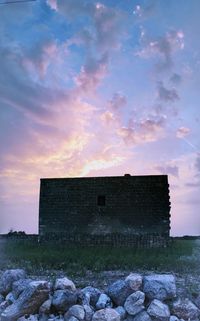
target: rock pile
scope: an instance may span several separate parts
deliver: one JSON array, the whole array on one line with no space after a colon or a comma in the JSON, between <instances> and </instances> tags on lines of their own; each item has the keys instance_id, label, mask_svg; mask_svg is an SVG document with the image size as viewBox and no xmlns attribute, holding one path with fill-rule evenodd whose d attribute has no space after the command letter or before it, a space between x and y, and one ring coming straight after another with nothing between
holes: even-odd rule
<instances>
[{"instance_id":1,"label":"rock pile","mask_svg":"<svg viewBox=\"0 0 200 321\"><path fill-rule=\"evenodd\" d=\"M20 269L4 271L0 281L0 320L4 321L111 321L195 321L200 320L200 308L187 298L176 298L176 285L174 276L170 274L155 274L144 276L134 273L127 276L125 280L119 280L110 285L103 291L91 286L88 286L82 289L77 289L74 283L66 277L56 279L54 283L50 283L46 281L37 281L27 278L25 271Z\"/></svg>"}]
</instances>

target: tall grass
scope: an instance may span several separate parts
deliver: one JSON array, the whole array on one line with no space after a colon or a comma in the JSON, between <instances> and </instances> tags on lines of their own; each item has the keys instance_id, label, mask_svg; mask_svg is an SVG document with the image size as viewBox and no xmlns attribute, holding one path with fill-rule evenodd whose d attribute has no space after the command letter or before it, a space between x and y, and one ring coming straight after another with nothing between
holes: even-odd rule
<instances>
[{"instance_id":1,"label":"tall grass","mask_svg":"<svg viewBox=\"0 0 200 321\"><path fill-rule=\"evenodd\" d=\"M10 267L24 267L31 273L47 269L56 270L62 269L62 270L70 272L79 273L89 270L96 272L104 270L150 270L159 271L188 272L188 268L194 270L197 268L194 262L188 259L191 255L195 244L193 240L176 240L167 248L139 249L119 247L81 247L65 245L61 245L53 243L48 243L40 244L29 242L17 242L9 241L5 244L4 251L4 260L0 262L0 268L2 269Z\"/></svg>"}]
</instances>

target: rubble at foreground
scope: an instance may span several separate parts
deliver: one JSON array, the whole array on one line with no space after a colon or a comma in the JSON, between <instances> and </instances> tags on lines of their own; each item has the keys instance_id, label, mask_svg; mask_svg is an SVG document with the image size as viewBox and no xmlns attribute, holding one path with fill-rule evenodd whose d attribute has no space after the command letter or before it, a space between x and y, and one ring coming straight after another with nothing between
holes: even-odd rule
<instances>
[{"instance_id":1,"label":"rubble at foreground","mask_svg":"<svg viewBox=\"0 0 200 321\"><path fill-rule=\"evenodd\" d=\"M159 274L143 275L135 273L129 274L125 279L121 279L111 284L103 291L97 288L90 286L81 289L76 287L73 281L65 277L56 279L54 283L46 281L33 280L27 277L26 272L22 269L14 269L12 270L6 270L2 275L0 281L0 320L3 321L110 321L196 321L200 320L200 298L193 302L187 298L177 297L176 284L174 275L170 274Z\"/></svg>"}]
</instances>

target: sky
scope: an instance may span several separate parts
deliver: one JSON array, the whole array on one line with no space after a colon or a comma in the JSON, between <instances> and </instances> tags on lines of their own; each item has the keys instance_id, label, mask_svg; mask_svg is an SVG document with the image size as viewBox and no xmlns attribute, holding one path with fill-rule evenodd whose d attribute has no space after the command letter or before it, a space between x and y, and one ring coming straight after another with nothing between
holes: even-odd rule
<instances>
[{"instance_id":1,"label":"sky","mask_svg":"<svg viewBox=\"0 0 200 321\"><path fill-rule=\"evenodd\" d=\"M37 0L32 2L0 5L0 179L0 233L7 233L10 229L32 233L38 233L38 214L40 177L116 176L128 173L132 175L153 175L168 174L171 204L171 235L200 235L200 89L200 18L200 0L101 0Z\"/></svg>"}]
</instances>

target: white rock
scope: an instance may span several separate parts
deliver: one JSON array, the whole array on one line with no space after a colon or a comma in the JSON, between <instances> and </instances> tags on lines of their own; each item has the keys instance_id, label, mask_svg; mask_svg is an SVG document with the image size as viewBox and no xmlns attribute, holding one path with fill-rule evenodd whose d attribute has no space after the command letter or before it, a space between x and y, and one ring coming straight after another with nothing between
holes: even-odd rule
<instances>
[{"instance_id":1,"label":"white rock","mask_svg":"<svg viewBox=\"0 0 200 321\"><path fill-rule=\"evenodd\" d=\"M83 307L84 306L78 305L73 305L73 306L69 308L69 310L65 313L64 318L65 321L69 321L71 317L74 317L81 321L84 320L85 316L85 311Z\"/></svg>"},{"instance_id":2,"label":"white rock","mask_svg":"<svg viewBox=\"0 0 200 321\"><path fill-rule=\"evenodd\" d=\"M144 305L145 295L144 293L140 291L136 291L136 292L129 295L125 302L124 307L127 312L131 315L135 315L140 312L144 309Z\"/></svg>"},{"instance_id":3,"label":"white rock","mask_svg":"<svg viewBox=\"0 0 200 321\"><path fill-rule=\"evenodd\" d=\"M47 300L40 306L39 311L39 315L44 314L50 314L51 307L52 303L52 298L51 298Z\"/></svg>"},{"instance_id":4,"label":"white rock","mask_svg":"<svg viewBox=\"0 0 200 321\"><path fill-rule=\"evenodd\" d=\"M90 286L88 286L86 287L81 290L81 293L83 297L83 304L89 304L93 306L95 309L96 305L96 304L102 292L97 288Z\"/></svg>"},{"instance_id":5,"label":"white rock","mask_svg":"<svg viewBox=\"0 0 200 321\"><path fill-rule=\"evenodd\" d=\"M54 287L54 290L64 290L66 289L74 291L76 290L75 284L72 282L74 281L72 281L66 277L62 277L64 278L60 278L56 279Z\"/></svg>"},{"instance_id":6,"label":"white rock","mask_svg":"<svg viewBox=\"0 0 200 321\"><path fill-rule=\"evenodd\" d=\"M176 316L172 315L171 314L169 321L179 321L179 320Z\"/></svg>"},{"instance_id":7,"label":"white rock","mask_svg":"<svg viewBox=\"0 0 200 321\"><path fill-rule=\"evenodd\" d=\"M111 308L104 308L106 309L102 309L95 312L93 316L92 321L120 321L120 316L118 312Z\"/></svg>"},{"instance_id":8,"label":"white rock","mask_svg":"<svg viewBox=\"0 0 200 321\"><path fill-rule=\"evenodd\" d=\"M9 269L11 270L7 270L2 274L0 282L0 293L4 295L8 295L7 294L12 291L12 286L13 282L14 282L20 279L24 279L26 276L26 274L24 270L22 269Z\"/></svg>"},{"instance_id":9,"label":"white rock","mask_svg":"<svg viewBox=\"0 0 200 321\"><path fill-rule=\"evenodd\" d=\"M23 316L26 314L32 314L36 313L43 302L47 299L49 295L49 291L50 291L48 282L44 281L32 281L28 286L22 293L16 301L11 305L7 307L1 315L1 321L14 321Z\"/></svg>"},{"instance_id":10,"label":"white rock","mask_svg":"<svg viewBox=\"0 0 200 321\"><path fill-rule=\"evenodd\" d=\"M67 320L70 321L79 321L76 317L72 316Z\"/></svg>"},{"instance_id":11,"label":"white rock","mask_svg":"<svg viewBox=\"0 0 200 321\"><path fill-rule=\"evenodd\" d=\"M151 317L159 320L160 321L168 321L170 317L170 311L168 306L160 301L156 299L154 299L149 306L147 310L147 312L150 316Z\"/></svg>"},{"instance_id":12,"label":"white rock","mask_svg":"<svg viewBox=\"0 0 200 321\"><path fill-rule=\"evenodd\" d=\"M4 301L0 304L0 314L11 304L6 300Z\"/></svg>"},{"instance_id":13,"label":"white rock","mask_svg":"<svg viewBox=\"0 0 200 321\"><path fill-rule=\"evenodd\" d=\"M142 311L136 315L132 320L135 321L150 321L152 320L148 313L146 311Z\"/></svg>"},{"instance_id":14,"label":"white rock","mask_svg":"<svg viewBox=\"0 0 200 321\"><path fill-rule=\"evenodd\" d=\"M146 296L150 299L157 299L163 301L161 300L171 299L175 297L176 297L176 288L175 279L173 275L169 274L155 274L153 275L145 276L143 280L144 281L143 290Z\"/></svg>"},{"instance_id":15,"label":"white rock","mask_svg":"<svg viewBox=\"0 0 200 321\"><path fill-rule=\"evenodd\" d=\"M130 287L129 283L124 280L119 280L109 285L106 291L106 292L108 295L117 306L123 306L125 301L129 295L133 293L135 291Z\"/></svg>"},{"instance_id":16,"label":"white rock","mask_svg":"<svg viewBox=\"0 0 200 321\"><path fill-rule=\"evenodd\" d=\"M187 299L179 299L174 302L173 303L172 309L174 316L175 314L178 318L182 318L185 320L190 320L197 319L199 315L199 310L196 305L186 298Z\"/></svg>"},{"instance_id":17,"label":"white rock","mask_svg":"<svg viewBox=\"0 0 200 321\"><path fill-rule=\"evenodd\" d=\"M91 321L94 313L94 311L92 307L88 305L83 305L83 306L85 313L85 321Z\"/></svg>"},{"instance_id":18,"label":"white rock","mask_svg":"<svg viewBox=\"0 0 200 321\"><path fill-rule=\"evenodd\" d=\"M14 282L13 281L12 288L12 292L15 299L17 299L21 293L25 290L30 283L34 281L31 279L21 279L19 280L18 280Z\"/></svg>"},{"instance_id":19,"label":"white rock","mask_svg":"<svg viewBox=\"0 0 200 321\"><path fill-rule=\"evenodd\" d=\"M112 303L110 297L104 293L102 293L99 297L99 298L96 304L96 309L103 309L107 307L112 307Z\"/></svg>"},{"instance_id":20,"label":"white rock","mask_svg":"<svg viewBox=\"0 0 200 321\"><path fill-rule=\"evenodd\" d=\"M131 289L134 289L132 290L137 291L141 289L143 278L140 274L134 273L132 273L128 275L125 280L129 285Z\"/></svg>"},{"instance_id":21,"label":"white rock","mask_svg":"<svg viewBox=\"0 0 200 321\"><path fill-rule=\"evenodd\" d=\"M9 292L6 297L6 302L7 300L10 304L14 303L15 299L12 292Z\"/></svg>"},{"instance_id":22,"label":"white rock","mask_svg":"<svg viewBox=\"0 0 200 321\"><path fill-rule=\"evenodd\" d=\"M77 293L73 291L69 290L65 289L67 290L56 290L53 295L52 301L52 305L57 311L58 312L66 312L69 308L77 303Z\"/></svg>"},{"instance_id":23,"label":"white rock","mask_svg":"<svg viewBox=\"0 0 200 321\"><path fill-rule=\"evenodd\" d=\"M115 312L116 310L118 312L120 316L120 320L124 320L126 317L127 312L126 311L123 306L119 306L115 308Z\"/></svg>"}]
</instances>

